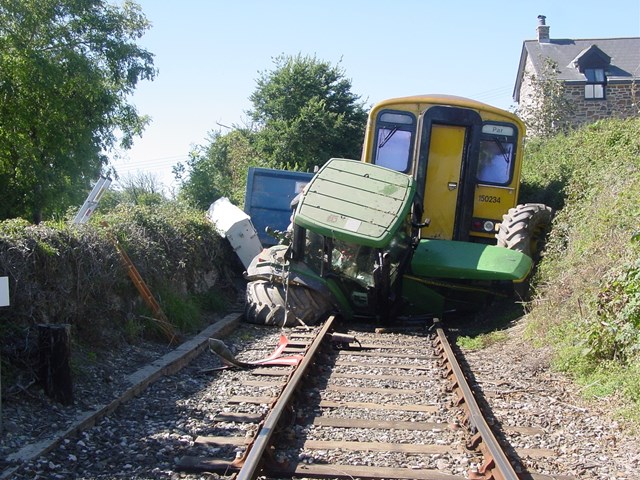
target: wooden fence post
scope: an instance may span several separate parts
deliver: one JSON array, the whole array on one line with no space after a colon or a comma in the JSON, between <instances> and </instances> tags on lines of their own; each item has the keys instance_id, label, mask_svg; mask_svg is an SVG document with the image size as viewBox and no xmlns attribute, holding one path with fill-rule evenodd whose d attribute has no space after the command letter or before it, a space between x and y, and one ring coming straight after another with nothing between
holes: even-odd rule
<instances>
[{"instance_id":1,"label":"wooden fence post","mask_svg":"<svg viewBox=\"0 0 640 480\"><path fill-rule=\"evenodd\" d=\"M39 373L39 379L46 395L64 405L70 405L73 401L73 392L70 361L70 337L71 326L67 324L40 324L38 328L38 337L40 364Z\"/></svg>"}]
</instances>

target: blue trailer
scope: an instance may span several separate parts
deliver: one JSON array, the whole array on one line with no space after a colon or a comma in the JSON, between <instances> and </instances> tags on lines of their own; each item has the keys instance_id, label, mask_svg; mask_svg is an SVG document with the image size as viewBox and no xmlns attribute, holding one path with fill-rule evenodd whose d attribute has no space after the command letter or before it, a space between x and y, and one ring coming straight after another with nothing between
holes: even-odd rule
<instances>
[{"instance_id":1,"label":"blue trailer","mask_svg":"<svg viewBox=\"0 0 640 480\"><path fill-rule=\"evenodd\" d=\"M258 233L259 238L263 246L271 246L278 242L274 237L266 233L265 228L269 227L274 230L285 231L290 222L291 212L290 203L296 196L313 177L313 173L250 167L248 173L245 197L244 210L250 217Z\"/></svg>"}]
</instances>

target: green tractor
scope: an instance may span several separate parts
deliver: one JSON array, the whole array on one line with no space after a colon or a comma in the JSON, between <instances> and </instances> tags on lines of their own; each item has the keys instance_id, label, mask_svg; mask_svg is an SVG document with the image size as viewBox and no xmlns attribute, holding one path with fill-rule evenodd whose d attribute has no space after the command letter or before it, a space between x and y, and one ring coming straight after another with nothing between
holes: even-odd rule
<instances>
[{"instance_id":1,"label":"green tractor","mask_svg":"<svg viewBox=\"0 0 640 480\"><path fill-rule=\"evenodd\" d=\"M446 96L421 96L389 100L376 105L370 113L361 161L331 158L314 176L295 201L288 242L262 250L247 268L246 318L248 322L289 326L314 324L330 313L337 313L348 320L359 319L387 323L399 320L442 316L444 312L477 309L495 295L526 295L528 280L551 222L551 209L541 204L517 205L524 126L515 115L472 100Z\"/></svg>"}]
</instances>

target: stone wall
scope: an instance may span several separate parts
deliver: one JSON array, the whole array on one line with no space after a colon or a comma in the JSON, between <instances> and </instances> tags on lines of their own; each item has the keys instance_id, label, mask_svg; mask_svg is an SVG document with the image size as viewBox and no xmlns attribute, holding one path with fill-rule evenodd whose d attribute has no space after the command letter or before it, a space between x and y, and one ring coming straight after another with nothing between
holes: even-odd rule
<instances>
[{"instance_id":1,"label":"stone wall","mask_svg":"<svg viewBox=\"0 0 640 480\"><path fill-rule=\"evenodd\" d=\"M629 83L622 84L618 83L606 84L604 99L584 99L584 84L570 85L566 85L566 94L574 107L574 125L576 126L602 119L609 118L626 118L636 116L640 113L640 107L639 103L640 99L640 85Z\"/></svg>"},{"instance_id":2,"label":"stone wall","mask_svg":"<svg viewBox=\"0 0 640 480\"><path fill-rule=\"evenodd\" d=\"M524 74L520 88L519 109L527 110L529 108L533 105L535 101L534 96L535 94L531 79L532 75L535 75L534 67L530 57L527 56L524 70Z\"/></svg>"},{"instance_id":3,"label":"stone wall","mask_svg":"<svg viewBox=\"0 0 640 480\"><path fill-rule=\"evenodd\" d=\"M602 119L611 118L626 118L640 116L640 80L623 83L610 83L605 86L605 99L584 99L584 83L574 84L565 84L565 94L574 107L572 124L576 127ZM527 57L524 76L520 89L520 95L519 110L525 111L537 102L531 80L531 74L535 75L532 61ZM531 130L527 133L535 136L535 131Z\"/></svg>"}]
</instances>

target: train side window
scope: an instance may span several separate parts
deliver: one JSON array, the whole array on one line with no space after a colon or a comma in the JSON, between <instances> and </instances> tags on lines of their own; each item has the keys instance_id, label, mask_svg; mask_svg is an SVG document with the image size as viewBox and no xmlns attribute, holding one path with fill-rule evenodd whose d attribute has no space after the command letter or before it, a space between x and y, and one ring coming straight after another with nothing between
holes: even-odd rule
<instances>
[{"instance_id":1,"label":"train side window","mask_svg":"<svg viewBox=\"0 0 640 480\"><path fill-rule=\"evenodd\" d=\"M411 158L415 128L415 117L411 114L406 112L388 111L384 111L379 114L376 124L375 153L373 162L378 165L402 172L409 172L411 165Z\"/></svg>"}]
</instances>

